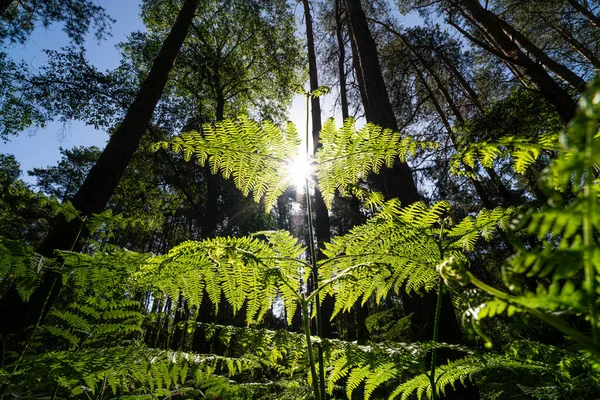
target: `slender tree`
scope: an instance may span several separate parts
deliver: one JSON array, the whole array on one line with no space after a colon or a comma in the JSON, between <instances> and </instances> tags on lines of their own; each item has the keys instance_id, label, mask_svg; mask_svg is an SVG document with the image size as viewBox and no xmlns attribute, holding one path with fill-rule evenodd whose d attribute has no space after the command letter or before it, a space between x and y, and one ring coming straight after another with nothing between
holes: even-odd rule
<instances>
[{"instance_id":1,"label":"slender tree","mask_svg":"<svg viewBox=\"0 0 600 400\"><path fill-rule=\"evenodd\" d=\"M103 210L114 191L148 127L157 103L162 93L181 47L186 37L200 0L185 0L175 22L150 70L149 74L142 84L122 123L113 134L98 161L90 171L84 182L73 198L72 203L82 216L90 216ZM23 339L22 332L36 326L44 317L58 295L61 287L61 275L51 271L45 273L42 284L31 297L28 303L23 302L14 288L0 301L0 318L3 322L1 332L4 338L17 334L17 341ZM53 257L55 249L78 249L77 242L85 232L77 220L66 221L63 217L58 217L45 240L41 243L37 250L42 256Z\"/></svg>"}]
</instances>

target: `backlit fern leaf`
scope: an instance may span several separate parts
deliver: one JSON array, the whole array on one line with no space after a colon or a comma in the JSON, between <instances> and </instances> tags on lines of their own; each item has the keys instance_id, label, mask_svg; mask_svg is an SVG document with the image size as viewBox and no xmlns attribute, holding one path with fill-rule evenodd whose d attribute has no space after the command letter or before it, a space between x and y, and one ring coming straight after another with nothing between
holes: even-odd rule
<instances>
[{"instance_id":1,"label":"backlit fern leaf","mask_svg":"<svg viewBox=\"0 0 600 400\"><path fill-rule=\"evenodd\" d=\"M512 297L510 303L499 299L494 299L486 302L470 310L469 313L478 319L481 319L506 313L510 316L517 312L529 309L536 309L554 312L577 314L585 311L587 300L582 292L578 291L575 285L571 280L564 283L556 282L546 287L540 284L535 293L527 292L521 295Z\"/></svg>"},{"instance_id":2,"label":"backlit fern leaf","mask_svg":"<svg viewBox=\"0 0 600 400\"><path fill-rule=\"evenodd\" d=\"M440 262L440 245L444 250L445 257L453 256L457 259L466 260L463 250L473 250L475 241L482 237L489 239L498 227L504 227L508 222L510 211L501 209L483 212L480 219L468 217L448 232L447 237L440 239L439 234L441 223L450 212L450 203L440 202L429 207L419 202L400 209L396 200L384 204L380 212L364 224L353 228L349 234L337 237L326 245L324 252L328 259L320 262L320 272L323 278L321 284L331 284L330 291L334 293L336 301L334 315L343 310L348 310L362 297L363 304L371 295L378 301L391 290L399 291L402 287L407 293L433 289L440 278L435 269Z\"/></svg>"},{"instance_id":3,"label":"backlit fern leaf","mask_svg":"<svg viewBox=\"0 0 600 400\"><path fill-rule=\"evenodd\" d=\"M351 118L346 120L341 128L336 129L334 119L326 121L320 134L320 141L322 146L315 155L316 163L316 176L325 202L329 208L337 189L344 195L349 193L349 187L355 185L371 172L378 173L384 165L391 167L397 158L404 162L408 155L414 155L418 148L437 148L439 144L427 142L416 142L406 137L402 138L400 134L389 129L384 129L368 122L362 129L355 129L355 121Z\"/></svg>"},{"instance_id":4,"label":"backlit fern leaf","mask_svg":"<svg viewBox=\"0 0 600 400\"><path fill-rule=\"evenodd\" d=\"M295 127L291 122L287 124L285 134L279 127L268 121L259 124L246 117L240 117L235 120L225 120L212 125L204 123L202 134L197 132L187 132L169 142L156 143L155 148L170 148L176 152L182 152L187 161L194 156L201 165L209 164L213 175L220 171L226 179L233 176L234 185L247 197L251 192L256 202L264 198L267 211L276 203L277 199L291 183L288 171L289 165L299 153L301 142Z\"/></svg>"},{"instance_id":5,"label":"backlit fern leaf","mask_svg":"<svg viewBox=\"0 0 600 400\"><path fill-rule=\"evenodd\" d=\"M204 287L216 308L220 302L221 293L232 306L234 312L239 311L246 303L247 307L246 313L247 323L258 321L270 307L276 296L281 292L287 310L292 315L297 305L295 296L299 289L300 268L301 264L289 255L282 255L281 251L290 251L292 256L298 254L303 250L295 239L287 233L275 232L264 232L260 235L267 237L266 241L253 237L231 238L218 238L196 242L185 242L174 248L166 255L154 257L148 264L154 275L149 275L155 286L162 290L171 290L175 287L172 283L187 277L197 279L203 283L196 288ZM201 293L196 293L192 296L196 299L201 298ZM182 293L188 299L191 294Z\"/></svg>"},{"instance_id":6,"label":"backlit fern leaf","mask_svg":"<svg viewBox=\"0 0 600 400\"><path fill-rule=\"evenodd\" d=\"M455 387L459 382L463 384L481 374L493 371L504 371L513 373L530 374L541 374L548 368L547 364L538 362L517 360L501 355L485 354L481 356L468 356L437 367L435 381L438 392L445 393L448 387ZM421 374L401 384L393 391L389 397L390 400L399 398L403 400L409 399L414 392L419 400L425 396L431 397L432 389L428 374Z\"/></svg>"},{"instance_id":7,"label":"backlit fern leaf","mask_svg":"<svg viewBox=\"0 0 600 400\"><path fill-rule=\"evenodd\" d=\"M454 157L452 163L452 171L458 174L463 174L463 164L475 169L478 161L485 167L491 168L497 158L510 156L513 160L513 165L516 172L521 174L525 174L527 170L541 155L544 150L549 151L561 151L563 150L559 145L557 133L541 135L534 141L527 138L515 137L506 137L499 139L496 143L480 142L471 144Z\"/></svg>"}]
</instances>

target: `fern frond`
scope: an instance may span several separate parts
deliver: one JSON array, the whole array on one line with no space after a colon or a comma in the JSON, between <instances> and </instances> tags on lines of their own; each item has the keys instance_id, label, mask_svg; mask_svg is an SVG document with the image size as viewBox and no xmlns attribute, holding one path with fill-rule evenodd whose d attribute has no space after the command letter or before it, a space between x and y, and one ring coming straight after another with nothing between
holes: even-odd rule
<instances>
[{"instance_id":1,"label":"fern frond","mask_svg":"<svg viewBox=\"0 0 600 400\"><path fill-rule=\"evenodd\" d=\"M247 304L246 317L249 324L258 320L268 311L276 296L281 293L288 314L292 316L297 306L297 300L303 264L288 255L284 255L280 252L291 252L292 257L304 250L290 234L282 232L262 232L259 236L266 236L266 241L253 237L231 238L219 238L197 242L186 242L172 249L167 255L155 257L148 262L148 271L153 271L152 280L156 287L168 293L181 289L185 298L201 299L201 293L196 293L192 296L185 292L185 288L177 283L183 280L195 279L202 284L196 287L204 287L216 308L220 302L221 293L232 306L235 313Z\"/></svg>"},{"instance_id":2,"label":"fern frond","mask_svg":"<svg viewBox=\"0 0 600 400\"><path fill-rule=\"evenodd\" d=\"M542 135L534 140L524 138L511 136L502 138L494 143L484 142L480 142L472 144L454 156L452 161L451 168L452 172L456 174L463 174L463 164L475 169L478 161L485 167L492 168L494 161L502 157L511 157L513 161L513 166L516 172L520 174L525 174L530 166L535 163L544 151L564 151L559 144L558 135L555 133Z\"/></svg>"},{"instance_id":3,"label":"fern frond","mask_svg":"<svg viewBox=\"0 0 600 400\"><path fill-rule=\"evenodd\" d=\"M538 362L516 360L505 356L490 354L486 354L481 356L468 356L437 367L435 379L436 385L436 390L440 393L444 394L448 387L456 387L457 383L463 384L474 379L478 375L492 371L502 371L513 374L531 374L536 375L544 372L548 368L547 364ZM412 394L416 393L418 399L422 399L424 395L431 397L432 390L430 380L428 375L424 373L402 383L393 391L389 397L390 400L398 398L405 400L409 399Z\"/></svg>"},{"instance_id":4,"label":"fern frond","mask_svg":"<svg viewBox=\"0 0 600 400\"><path fill-rule=\"evenodd\" d=\"M315 155L316 163L316 176L325 202L330 208L336 189L343 195L349 193L350 186L354 186L371 172L378 173L384 165L391 167L396 158L405 161L408 156L416 154L418 149L435 148L439 147L438 143L426 142L416 142L407 137L402 138L400 134L389 129L383 129L373 124L369 123L357 131L354 119L348 118L340 129L336 129L334 120L330 119L326 121L320 134L320 141L322 145Z\"/></svg>"},{"instance_id":5,"label":"fern frond","mask_svg":"<svg viewBox=\"0 0 600 400\"><path fill-rule=\"evenodd\" d=\"M467 262L463 250L473 250L477 240L481 238L490 239L497 229L506 227L513 210L498 209L482 212L478 218L468 217L453 228L441 239L439 235L440 225L452 208L448 202L440 202L429 207L419 202L400 209L396 200L384 204L381 211L363 225L353 228L349 234L335 238L330 244L326 244L324 253L328 258L319 263L319 270L322 275L321 285L331 286L330 292L335 293L336 302L333 315L343 310L347 310L361 298L364 303L372 294L378 302L393 288L396 292L402 287L407 293L433 289L439 280L435 267L440 264L440 245L444 252L445 257L450 257Z\"/></svg>"},{"instance_id":6,"label":"fern frond","mask_svg":"<svg viewBox=\"0 0 600 400\"><path fill-rule=\"evenodd\" d=\"M35 253L34 249L18 241L12 240L0 235L0 280L13 281L18 292L22 299L27 301L31 295L42 281L42 272L46 269L57 267L53 260L44 257Z\"/></svg>"},{"instance_id":7,"label":"fern frond","mask_svg":"<svg viewBox=\"0 0 600 400\"><path fill-rule=\"evenodd\" d=\"M182 152L187 162L194 156L203 167L208 162L213 174L221 172L226 179L232 177L237 188L246 196L251 193L257 202L264 198L265 206L267 211L276 204L278 198L292 182L287 169L299 153L301 144L296 128L290 121L287 125L285 133L272 122L266 121L259 124L246 117L240 117L235 120L225 120L212 125L204 123L202 132L187 132L168 142L157 143L154 148L170 148L176 152Z\"/></svg>"}]
</instances>

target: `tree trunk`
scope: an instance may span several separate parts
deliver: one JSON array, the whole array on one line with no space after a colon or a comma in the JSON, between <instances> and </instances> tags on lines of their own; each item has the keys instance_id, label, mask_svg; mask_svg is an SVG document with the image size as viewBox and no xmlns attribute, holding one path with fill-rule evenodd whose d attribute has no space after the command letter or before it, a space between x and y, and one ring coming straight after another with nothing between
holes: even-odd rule
<instances>
[{"instance_id":1,"label":"tree trunk","mask_svg":"<svg viewBox=\"0 0 600 400\"><path fill-rule=\"evenodd\" d=\"M521 70L529 78L550 104L552 104L564 122L568 122L573 118L576 108L576 104L567 91L560 87L544 69L544 67L530 59L504 31L499 24L498 19L493 13L485 9L479 2L479 0L461 0L462 5L469 16L494 42L497 47L510 61L516 69Z\"/></svg>"},{"instance_id":2,"label":"tree trunk","mask_svg":"<svg viewBox=\"0 0 600 400\"><path fill-rule=\"evenodd\" d=\"M355 44L359 68L362 73L368 111L366 116L367 120L384 128L398 130L397 122L391 105L379 63L376 45L370 33L366 18L359 0L345 0L349 20L351 39ZM429 292L419 296L411 297L402 292L402 300L405 311L413 316L414 337L420 340L431 340L433 336L433 325L438 295L434 292ZM387 198L399 198L404 207L420 199L410 169L406 163L397 162L393 169L387 169L380 175L382 179L380 188ZM462 333L454 312L449 296L445 295L442 299L442 312L440 318L441 329L439 333L439 340L448 343L462 343ZM475 388L458 389L455 397L449 392L447 398L459 398L464 395L468 395L471 400L479 397Z\"/></svg>"},{"instance_id":3,"label":"tree trunk","mask_svg":"<svg viewBox=\"0 0 600 400\"><path fill-rule=\"evenodd\" d=\"M565 82L580 92L582 92L585 88L585 81L568 68L554 60L543 51L530 41L527 37L517 30L504 20L492 13L489 14L493 17L506 33L524 49L532 55L550 71L557 77Z\"/></svg>"},{"instance_id":4,"label":"tree trunk","mask_svg":"<svg viewBox=\"0 0 600 400\"><path fill-rule=\"evenodd\" d=\"M0 0L0 17L2 17L5 13L7 9L11 6L11 4L15 2L15 0Z\"/></svg>"},{"instance_id":5,"label":"tree trunk","mask_svg":"<svg viewBox=\"0 0 600 400\"><path fill-rule=\"evenodd\" d=\"M315 232L318 249L317 259L322 259L324 256L321 251L326 243L330 241L330 223L327 209L319 189L315 187L314 200L315 224ZM312 19L308 0L303 0L304 12L306 27L308 60L309 62L309 71L310 91L313 92L319 87L316 60ZM317 308L320 308L320 319L317 323L319 336L330 338L332 335L332 325L330 319L333 313L334 301L331 296L326 296L323 300L322 306L317 303ZM312 136L313 142L313 151L316 151L320 146L319 139L322 126L321 116L320 99L311 95ZM313 279L316 282L318 278L318 272L315 268ZM310 261L316 264L316 259Z\"/></svg>"},{"instance_id":6,"label":"tree trunk","mask_svg":"<svg viewBox=\"0 0 600 400\"><path fill-rule=\"evenodd\" d=\"M363 86L363 101L367 120L379 126L397 131L398 127L381 72L376 45L370 33L365 15L363 11L359 0L345 0L346 8L348 15L351 38L355 51L354 55L357 66L357 75L362 76L359 80L359 85ZM408 205L420 199L410 169L405 162L396 162L393 168L383 168L379 177L378 188L388 198L398 198L403 205Z\"/></svg>"},{"instance_id":7,"label":"tree trunk","mask_svg":"<svg viewBox=\"0 0 600 400\"><path fill-rule=\"evenodd\" d=\"M341 18L342 10L342 0L335 0L335 12L336 36L338 47L338 69L340 92L340 97L343 120L346 120L349 116L346 81L345 62L345 46L343 38L343 26Z\"/></svg>"},{"instance_id":8,"label":"tree trunk","mask_svg":"<svg viewBox=\"0 0 600 400\"><path fill-rule=\"evenodd\" d=\"M122 123L111 137L99 159L74 197L72 203L82 216L90 217L94 213L103 211L114 191L148 127L156 105L159 100L196 12L200 0L186 0L169 34L163 43L158 55L153 64L148 76L142 84ZM25 329L41 322L57 297L61 287L61 274L47 271L44 276L43 282L33 295L28 303L24 303L14 289L0 302L0 318L2 322L1 335L6 338L10 334L16 334L18 340L23 339L22 334ZM81 231L81 223L76 220L68 222L60 215L54 223L48 235L36 251L45 257L53 257L55 249L77 249L75 244L80 233L85 236L86 231Z\"/></svg>"},{"instance_id":9,"label":"tree trunk","mask_svg":"<svg viewBox=\"0 0 600 400\"><path fill-rule=\"evenodd\" d=\"M600 29L600 18L597 16L586 7L578 2L578 0L567 0L568 2L573 8L579 12L591 22L596 28Z\"/></svg>"},{"instance_id":10,"label":"tree trunk","mask_svg":"<svg viewBox=\"0 0 600 400\"><path fill-rule=\"evenodd\" d=\"M552 29L558 33L572 48L584 58L590 62L596 69L600 69L600 60L594 53L572 35L571 32L564 28L556 25L552 25Z\"/></svg>"}]
</instances>

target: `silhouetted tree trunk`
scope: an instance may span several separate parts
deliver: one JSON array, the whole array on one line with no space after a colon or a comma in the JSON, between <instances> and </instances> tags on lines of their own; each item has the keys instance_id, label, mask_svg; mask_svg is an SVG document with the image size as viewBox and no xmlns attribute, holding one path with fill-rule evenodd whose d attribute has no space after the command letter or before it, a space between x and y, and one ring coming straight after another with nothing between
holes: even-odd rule
<instances>
[{"instance_id":1,"label":"silhouetted tree trunk","mask_svg":"<svg viewBox=\"0 0 600 400\"><path fill-rule=\"evenodd\" d=\"M385 128L398 130L397 123L384 82L378 58L376 45L370 33L366 18L359 0L345 0L349 20L351 39L355 43L360 69L362 74L365 93L368 106L367 120ZM402 293L403 307L407 314L412 314L414 338L420 340L431 340L433 336L433 325L438 294L434 292L429 292L419 296L415 295L411 296ZM399 198L404 207L420 199L410 169L406 163L397 162L393 168L383 171L380 190L389 198ZM462 343L462 333L454 312L449 295L444 295L442 299L442 312L440 318L440 325L439 340L443 342L456 343ZM458 390L455 397L450 394L447 398L459 398L468 392L469 398L476 399L478 395L477 391L471 387L463 390Z\"/></svg>"},{"instance_id":2,"label":"silhouetted tree trunk","mask_svg":"<svg viewBox=\"0 0 600 400\"><path fill-rule=\"evenodd\" d=\"M600 29L600 18L597 16L585 6L581 4L578 0L567 0L570 5L576 10L579 12L591 22L596 28Z\"/></svg>"},{"instance_id":3,"label":"silhouetted tree trunk","mask_svg":"<svg viewBox=\"0 0 600 400\"><path fill-rule=\"evenodd\" d=\"M367 121L372 122L377 125L397 131L398 127L381 72L376 46L368 28L367 21L359 0L345 0L348 17L355 64L359 85L363 87L361 91ZM378 190L389 198L398 198L404 206L419 200L419 196L410 169L406 163L396 162L393 168L383 168L378 180Z\"/></svg>"},{"instance_id":4,"label":"silhouetted tree trunk","mask_svg":"<svg viewBox=\"0 0 600 400\"><path fill-rule=\"evenodd\" d=\"M320 250L324 248L324 244L330 241L330 225L328 212L319 189L315 188L314 196L315 232L318 249L317 259L321 259L323 255ZM303 0L304 12L306 28L308 60L309 62L309 73L310 91L313 92L319 87L318 80L312 19L308 0ZM321 308L320 312L321 316L320 321L316 322L319 328L318 336L331 337L332 333L332 329L330 318L333 312L334 302L330 295L324 298L323 305L316 305ZM313 145L315 152L320 146L319 139L322 126L321 116L320 99L311 95L310 104L311 104L312 132ZM318 280L318 271L314 270L313 282ZM311 260L313 263L317 260Z\"/></svg>"},{"instance_id":5,"label":"silhouetted tree trunk","mask_svg":"<svg viewBox=\"0 0 600 400\"><path fill-rule=\"evenodd\" d=\"M497 49L494 54L501 53L502 59L511 64L513 68L527 77L535 86L551 105L552 104L563 121L568 122L573 118L576 108L576 104L567 91L562 88L547 72L542 65L537 63L527 56L511 38L506 34L501 25L497 16L483 7L478 0L461 0L461 4L465 11L465 15L478 26L481 31L488 37L492 44Z\"/></svg>"},{"instance_id":6,"label":"silhouetted tree trunk","mask_svg":"<svg viewBox=\"0 0 600 400\"><path fill-rule=\"evenodd\" d=\"M216 235L218 220L217 212L219 193L221 186L221 179L219 175L211 173L209 165L204 167L206 174L206 190L207 196L204 216L202 222L202 238L207 239L214 238ZM210 352L210 343L207 341L205 324L210 323L214 323L216 316L214 312L214 305L205 291L201 303L198 307L196 319L196 325L192 342L192 350L196 352L205 353ZM224 118L225 100L224 96L218 94L223 92L217 89L215 116L217 121L222 121ZM219 85L219 82L214 82L215 85Z\"/></svg>"},{"instance_id":7,"label":"silhouetted tree trunk","mask_svg":"<svg viewBox=\"0 0 600 400\"><path fill-rule=\"evenodd\" d=\"M3 16L6 11L15 0L0 0L0 17Z\"/></svg>"},{"instance_id":8,"label":"silhouetted tree trunk","mask_svg":"<svg viewBox=\"0 0 600 400\"><path fill-rule=\"evenodd\" d=\"M335 9L334 14L336 26L336 36L338 47L338 72L339 78L340 98L343 121L349 117L349 112L347 94L345 62L345 46L343 38L343 27L341 15L342 15L342 0L335 0Z\"/></svg>"},{"instance_id":9,"label":"silhouetted tree trunk","mask_svg":"<svg viewBox=\"0 0 600 400\"><path fill-rule=\"evenodd\" d=\"M526 51L535 58L557 77L582 93L585 88L585 81L567 67L554 60L543 51L530 41L527 37L517 30L504 20L491 12L491 15L508 35L515 41Z\"/></svg>"},{"instance_id":10,"label":"silhouetted tree trunk","mask_svg":"<svg viewBox=\"0 0 600 400\"><path fill-rule=\"evenodd\" d=\"M186 37L200 0L186 0L169 34L163 43L148 75L142 84L122 123L113 134L96 164L92 168L81 187L73 198L72 203L82 216L88 217L95 213L103 211L119 182L149 125L156 106L161 96L180 49ZM57 297L62 285L60 274L47 271L44 276L42 284L35 292L28 303L24 303L14 289L0 302L0 319L2 323L1 333L5 338L10 334L15 334L20 341L24 330L41 322ZM78 249L76 243L79 237L87 235L79 220L67 221L60 215L54 222L47 237L38 247L37 252L46 257L52 257L56 249L65 250Z\"/></svg>"}]
</instances>

